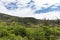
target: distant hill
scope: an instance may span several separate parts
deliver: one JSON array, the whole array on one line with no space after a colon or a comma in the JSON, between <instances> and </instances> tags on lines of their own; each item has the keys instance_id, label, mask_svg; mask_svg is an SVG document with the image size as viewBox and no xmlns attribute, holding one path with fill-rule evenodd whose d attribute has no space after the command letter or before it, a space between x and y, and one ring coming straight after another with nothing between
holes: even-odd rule
<instances>
[{"instance_id":1,"label":"distant hill","mask_svg":"<svg viewBox=\"0 0 60 40\"><path fill-rule=\"evenodd\" d=\"M55 26L60 25L60 20L59 19L55 20L48 20L44 19L44 20L32 18L33 17L21 17L13 16L2 13L0 13L0 21L5 22L6 22L10 23L14 21L19 23L19 24L23 25L27 27L29 26L30 27L34 26L33 25L37 27L39 25L43 26L42 25L48 26L46 25L51 26Z\"/></svg>"}]
</instances>

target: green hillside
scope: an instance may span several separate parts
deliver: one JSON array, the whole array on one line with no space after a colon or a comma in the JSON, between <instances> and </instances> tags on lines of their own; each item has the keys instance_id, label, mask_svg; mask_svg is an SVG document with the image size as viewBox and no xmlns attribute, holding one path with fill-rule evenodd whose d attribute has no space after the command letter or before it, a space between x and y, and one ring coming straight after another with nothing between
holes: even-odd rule
<instances>
[{"instance_id":1,"label":"green hillside","mask_svg":"<svg viewBox=\"0 0 60 40\"><path fill-rule=\"evenodd\" d=\"M0 40L60 40L60 20L59 19L55 20L48 20L44 19L44 20L37 19L30 17L20 17L12 16L1 13L0 14Z\"/></svg>"}]
</instances>

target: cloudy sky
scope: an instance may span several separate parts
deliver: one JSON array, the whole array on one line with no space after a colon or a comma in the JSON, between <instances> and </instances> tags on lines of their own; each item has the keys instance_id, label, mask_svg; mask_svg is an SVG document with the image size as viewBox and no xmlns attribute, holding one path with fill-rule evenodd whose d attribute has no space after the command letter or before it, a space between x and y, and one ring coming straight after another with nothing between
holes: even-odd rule
<instances>
[{"instance_id":1,"label":"cloudy sky","mask_svg":"<svg viewBox=\"0 0 60 40\"><path fill-rule=\"evenodd\" d=\"M60 20L60 0L0 0L0 13L3 13L15 16L24 17L33 17L37 19L44 19L44 18L52 20L55 19L59 18Z\"/></svg>"}]
</instances>

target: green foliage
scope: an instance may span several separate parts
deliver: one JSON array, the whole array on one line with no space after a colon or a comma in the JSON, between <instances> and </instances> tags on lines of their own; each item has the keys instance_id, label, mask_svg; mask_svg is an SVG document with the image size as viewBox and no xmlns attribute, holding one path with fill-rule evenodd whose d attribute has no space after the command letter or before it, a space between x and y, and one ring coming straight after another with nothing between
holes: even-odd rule
<instances>
[{"instance_id":1,"label":"green foliage","mask_svg":"<svg viewBox=\"0 0 60 40\"><path fill-rule=\"evenodd\" d=\"M13 33L17 36L19 35L23 37L27 35L26 34L25 27L22 26L18 26L13 29Z\"/></svg>"},{"instance_id":2,"label":"green foliage","mask_svg":"<svg viewBox=\"0 0 60 40\"><path fill-rule=\"evenodd\" d=\"M1 14L0 17L0 40L60 40L60 20L59 19L57 20L40 20L33 18L24 18L14 17L7 15L5 15Z\"/></svg>"},{"instance_id":3,"label":"green foliage","mask_svg":"<svg viewBox=\"0 0 60 40\"><path fill-rule=\"evenodd\" d=\"M56 36L59 36L60 38L60 27L51 27L47 26L37 27L35 28L31 27L31 28L20 25L15 23L15 25L9 25L11 26L6 25L6 27L4 24L0 24L0 40L55 40L55 37L57 40Z\"/></svg>"}]
</instances>

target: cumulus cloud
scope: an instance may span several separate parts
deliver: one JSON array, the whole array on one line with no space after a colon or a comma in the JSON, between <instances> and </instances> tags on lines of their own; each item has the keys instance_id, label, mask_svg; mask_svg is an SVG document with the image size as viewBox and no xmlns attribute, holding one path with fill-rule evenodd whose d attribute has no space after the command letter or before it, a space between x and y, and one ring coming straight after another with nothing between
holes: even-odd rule
<instances>
[{"instance_id":1,"label":"cumulus cloud","mask_svg":"<svg viewBox=\"0 0 60 40\"><path fill-rule=\"evenodd\" d=\"M35 4L37 8L46 7L48 7L57 3L60 3L60 0L35 0ZM48 4L49 5L44 5L44 4Z\"/></svg>"},{"instance_id":2,"label":"cumulus cloud","mask_svg":"<svg viewBox=\"0 0 60 40\"><path fill-rule=\"evenodd\" d=\"M42 14L43 13L39 14L35 14L34 17L38 19L45 19L49 20L47 19L52 20L60 19L60 12L58 12L52 11L54 12L50 12Z\"/></svg>"},{"instance_id":3,"label":"cumulus cloud","mask_svg":"<svg viewBox=\"0 0 60 40\"><path fill-rule=\"evenodd\" d=\"M60 5L56 6L57 5L51 5L51 6L46 8L42 7L42 9L35 10L37 11L34 13L45 13L55 11L60 11Z\"/></svg>"},{"instance_id":4,"label":"cumulus cloud","mask_svg":"<svg viewBox=\"0 0 60 40\"><path fill-rule=\"evenodd\" d=\"M60 19L60 12L59 11L60 11L60 0L0 0L0 13L5 13L5 14L13 15L13 16L19 16L19 17L33 17L38 19L44 19L45 17L46 19L50 19L51 20L59 18ZM17 5L18 9L15 10L15 9L12 8L15 8ZM12 2L13 4L8 4L7 4ZM14 5L14 2L16 5ZM12 10L10 10L10 7ZM6 6L8 6L6 7ZM8 9L7 8L8 7ZM16 2L16 3L15 2ZM8 4L8 5L7 5ZM8 10L9 9L9 10Z\"/></svg>"}]
</instances>

